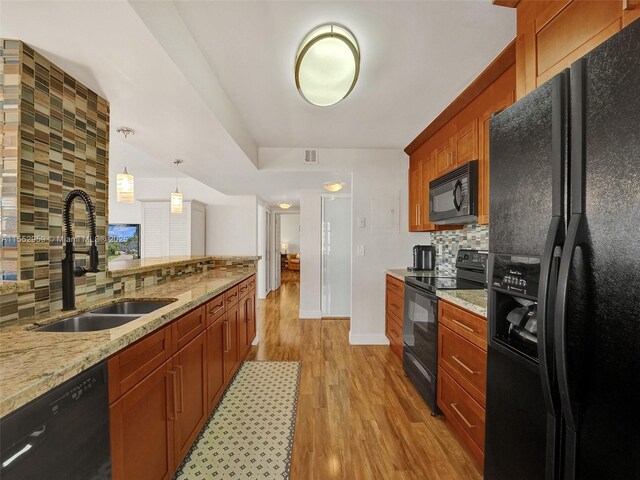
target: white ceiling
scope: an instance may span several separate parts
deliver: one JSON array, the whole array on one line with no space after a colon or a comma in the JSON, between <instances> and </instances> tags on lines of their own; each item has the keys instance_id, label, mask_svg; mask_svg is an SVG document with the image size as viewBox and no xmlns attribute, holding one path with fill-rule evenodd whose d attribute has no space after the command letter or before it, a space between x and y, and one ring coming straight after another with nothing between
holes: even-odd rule
<instances>
[{"instance_id":1,"label":"white ceiling","mask_svg":"<svg viewBox=\"0 0 640 480\"><path fill-rule=\"evenodd\" d=\"M171 162L176 158L186 159L181 171L226 194L255 194L270 204L297 199L301 188L318 188L327 180L351 181L348 172L297 172L262 171L257 168L258 147L404 148L515 36L515 10L492 6L490 0L462 1L367 2L281 1L100 1L28 1L0 0L0 36L25 41L111 102L111 158L114 169L126 158L130 170L142 176L174 176L176 172ZM296 92L293 76L294 55L300 41L310 29L329 20L347 25L358 38L362 53L361 75L352 95L338 105L322 109L308 104ZM114 129L123 125L133 127L137 133L123 142Z\"/></svg>"},{"instance_id":2,"label":"white ceiling","mask_svg":"<svg viewBox=\"0 0 640 480\"><path fill-rule=\"evenodd\" d=\"M347 148L403 148L468 85L515 36L515 10L493 6L490 0L449 1L339 1L259 1L182 1L176 2L178 12L233 103L237 108L259 146ZM349 28L358 40L362 57L360 75L355 89L343 102L328 108L315 107L303 100L296 90L294 79L295 56L300 43L309 31L322 23L337 22Z\"/></svg>"}]
</instances>

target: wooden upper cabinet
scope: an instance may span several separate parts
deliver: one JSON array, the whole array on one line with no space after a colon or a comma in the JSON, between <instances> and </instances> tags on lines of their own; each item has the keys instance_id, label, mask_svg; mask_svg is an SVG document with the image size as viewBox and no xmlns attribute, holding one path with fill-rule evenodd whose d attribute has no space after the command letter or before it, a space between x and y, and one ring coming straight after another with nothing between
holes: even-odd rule
<instances>
[{"instance_id":1,"label":"wooden upper cabinet","mask_svg":"<svg viewBox=\"0 0 640 480\"><path fill-rule=\"evenodd\" d=\"M469 124L458 130L452 141L454 165L457 166L462 165L470 161L478 159L478 120L474 118Z\"/></svg>"},{"instance_id":2,"label":"wooden upper cabinet","mask_svg":"<svg viewBox=\"0 0 640 480\"><path fill-rule=\"evenodd\" d=\"M435 177L435 158L432 156L431 158L423 162L422 167L422 189L421 196L422 200L421 205L422 210L421 213L421 221L423 230L427 231L431 231L435 229L435 224L431 223L429 219L430 212L429 191L429 184Z\"/></svg>"},{"instance_id":3,"label":"wooden upper cabinet","mask_svg":"<svg viewBox=\"0 0 640 480\"><path fill-rule=\"evenodd\" d=\"M455 161L453 155L453 139L451 138L445 142L435 149L434 155L435 161L435 169L436 177L440 176L452 169L455 164Z\"/></svg>"},{"instance_id":4,"label":"wooden upper cabinet","mask_svg":"<svg viewBox=\"0 0 640 480\"><path fill-rule=\"evenodd\" d=\"M409 231L419 231L421 224L420 217L422 182L422 165L420 164L415 168L409 170L409 206L408 210L409 216Z\"/></svg>"},{"instance_id":5,"label":"wooden upper cabinet","mask_svg":"<svg viewBox=\"0 0 640 480\"><path fill-rule=\"evenodd\" d=\"M489 224L489 194L490 190L489 177L490 156L489 147L489 130L491 117L496 113L506 108L515 102L514 89L509 89L505 92L501 92L500 96L496 97L493 104L483 112L479 119L479 131L478 180L478 224Z\"/></svg>"},{"instance_id":6,"label":"wooden upper cabinet","mask_svg":"<svg viewBox=\"0 0 640 480\"><path fill-rule=\"evenodd\" d=\"M517 31L516 54L517 76L517 99L521 98L541 85L627 25L640 17L640 3L636 0L563 0L555 1L521 0L517 6Z\"/></svg>"}]
</instances>

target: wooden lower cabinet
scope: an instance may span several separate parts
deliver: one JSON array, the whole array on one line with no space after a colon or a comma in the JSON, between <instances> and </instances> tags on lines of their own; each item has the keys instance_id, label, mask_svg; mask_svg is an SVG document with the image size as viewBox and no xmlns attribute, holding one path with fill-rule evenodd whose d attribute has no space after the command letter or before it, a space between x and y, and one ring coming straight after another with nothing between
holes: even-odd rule
<instances>
[{"instance_id":1,"label":"wooden lower cabinet","mask_svg":"<svg viewBox=\"0 0 640 480\"><path fill-rule=\"evenodd\" d=\"M206 330L206 350L207 372L207 399L210 411L214 408L218 401L221 397L225 387L224 351L225 347L225 318L221 317Z\"/></svg>"},{"instance_id":2,"label":"wooden lower cabinet","mask_svg":"<svg viewBox=\"0 0 640 480\"><path fill-rule=\"evenodd\" d=\"M250 344L248 340L248 324L247 305L248 307L247 297L239 299L238 309L237 332L237 340L238 354L241 356L245 355L249 348Z\"/></svg>"},{"instance_id":3,"label":"wooden lower cabinet","mask_svg":"<svg viewBox=\"0 0 640 480\"><path fill-rule=\"evenodd\" d=\"M257 332L256 319L256 292L254 287L247 298L248 305L247 306L247 325L248 345L249 349L256 336Z\"/></svg>"},{"instance_id":4,"label":"wooden lower cabinet","mask_svg":"<svg viewBox=\"0 0 640 480\"><path fill-rule=\"evenodd\" d=\"M487 354L486 349L486 319L476 314L440 299L439 304L438 348L438 374L437 397L438 405L462 442L473 455L480 470L484 467L484 450Z\"/></svg>"},{"instance_id":5,"label":"wooden lower cabinet","mask_svg":"<svg viewBox=\"0 0 640 480\"><path fill-rule=\"evenodd\" d=\"M390 347L395 355L402 359L403 340L402 333L402 329L404 302L404 282L390 275L386 275L386 304L385 327L385 333L390 342Z\"/></svg>"},{"instance_id":6,"label":"wooden lower cabinet","mask_svg":"<svg viewBox=\"0 0 640 480\"><path fill-rule=\"evenodd\" d=\"M204 425L209 412L206 395L207 382L205 371L207 366L206 355L206 336L203 332L177 353L172 359L172 369L176 372L178 385L177 402L174 439L175 437L175 447L176 465L180 464Z\"/></svg>"},{"instance_id":7,"label":"wooden lower cabinet","mask_svg":"<svg viewBox=\"0 0 640 480\"><path fill-rule=\"evenodd\" d=\"M171 479L176 468L174 450L174 424L177 408L176 401L177 384L175 374L170 368L171 360L169 360L144 379L110 406L110 425L112 468L113 480L125 479L148 480Z\"/></svg>"},{"instance_id":8,"label":"wooden lower cabinet","mask_svg":"<svg viewBox=\"0 0 640 480\"><path fill-rule=\"evenodd\" d=\"M238 320L239 314L238 305L236 304L227 312L225 320L225 341L223 361L225 376L225 383L228 383L233 377L239 365L238 339Z\"/></svg>"},{"instance_id":9,"label":"wooden lower cabinet","mask_svg":"<svg viewBox=\"0 0 640 480\"><path fill-rule=\"evenodd\" d=\"M171 479L201 430L248 351L248 346L242 352L238 350L238 286L224 293L225 314L219 312L221 297L217 297L112 356L108 361L109 368L110 427L113 480L156 480ZM245 343L250 343L255 335L255 277L250 277L249 287L242 303L245 310Z\"/></svg>"}]
</instances>

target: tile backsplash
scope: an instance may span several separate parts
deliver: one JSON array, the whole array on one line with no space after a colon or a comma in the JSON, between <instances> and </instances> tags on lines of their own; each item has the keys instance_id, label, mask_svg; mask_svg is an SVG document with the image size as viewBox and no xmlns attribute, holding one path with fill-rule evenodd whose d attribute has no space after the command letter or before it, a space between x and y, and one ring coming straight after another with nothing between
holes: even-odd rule
<instances>
[{"instance_id":1,"label":"tile backsplash","mask_svg":"<svg viewBox=\"0 0 640 480\"><path fill-rule=\"evenodd\" d=\"M434 232L430 232L431 238L431 244L435 246L437 251L439 245L442 245L442 255L436 255L436 269L444 273L455 274L455 263L456 255L459 249L464 248L479 250L488 250L489 244L489 227L485 225L466 225L463 229Z\"/></svg>"}]
</instances>

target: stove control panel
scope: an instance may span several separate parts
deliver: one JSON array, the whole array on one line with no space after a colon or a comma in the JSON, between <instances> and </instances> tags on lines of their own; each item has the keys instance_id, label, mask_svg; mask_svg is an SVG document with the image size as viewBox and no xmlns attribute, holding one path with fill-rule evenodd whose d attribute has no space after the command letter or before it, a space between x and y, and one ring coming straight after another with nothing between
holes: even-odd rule
<instances>
[{"instance_id":1,"label":"stove control panel","mask_svg":"<svg viewBox=\"0 0 640 480\"><path fill-rule=\"evenodd\" d=\"M495 255L493 269L492 286L500 288L514 294L519 294L529 297L537 297L540 272L540 257L532 257L509 255Z\"/></svg>"}]
</instances>

